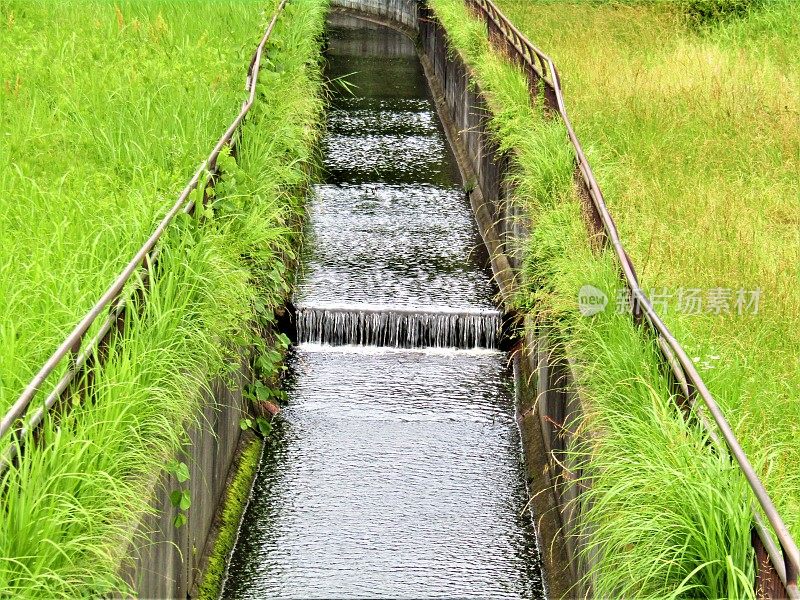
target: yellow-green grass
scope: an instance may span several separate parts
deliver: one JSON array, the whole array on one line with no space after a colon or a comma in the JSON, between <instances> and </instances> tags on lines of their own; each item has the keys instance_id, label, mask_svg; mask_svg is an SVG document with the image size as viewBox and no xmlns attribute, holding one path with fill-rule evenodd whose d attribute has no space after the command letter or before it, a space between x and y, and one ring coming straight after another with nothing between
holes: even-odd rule
<instances>
[{"instance_id":1,"label":"yellow-green grass","mask_svg":"<svg viewBox=\"0 0 800 600\"><path fill-rule=\"evenodd\" d=\"M681 13L678 3L533 2L528 0L499 0L498 4L538 47L551 55L561 71L567 107L621 231L622 238L640 272L644 288L677 295L682 288L732 289L731 313L691 315L676 313L677 297L672 297L665 320L697 363L767 485L795 536L800 537L800 334L800 13L794 0L770 0L742 18L732 18L700 28ZM758 314L736 314L736 291L761 289Z\"/></svg>"},{"instance_id":2,"label":"yellow-green grass","mask_svg":"<svg viewBox=\"0 0 800 600\"><path fill-rule=\"evenodd\" d=\"M186 441L187 425L199 422L198 404L209 381L240 365L242 346L257 345L257 330L269 324L271 311L285 300L303 206L303 192L313 172L322 107L320 40L326 6L325 0L290 0L268 45L260 77L258 100L245 125L237 159L224 155L220 161L224 176L210 205L193 217L183 216L167 231L146 298L127 312L123 334L113 337L107 361L92 370L91 396L76 396L70 411L43 424L38 444L27 444L21 463L6 470L0 482L0 596L41 598L128 595L130 591L118 575L137 545L150 543L145 538L130 539L140 517L152 509L152 485ZM231 107L218 107L221 112L237 113L242 98L244 73L253 50L277 2L217 5L220 11L241 15L240 27L252 30L252 38L231 66ZM193 31L188 9L197 10L192 19L208 24L209 3L189 4L156 0L139 4L154 12L185 14L187 31ZM65 222L75 218L74 232L91 210L61 215ZM123 244L138 245L124 237L126 214L119 214L117 225ZM95 168L111 179L114 172L99 154ZM128 121L128 115L123 111L105 117L107 125ZM144 181L152 168L155 182L157 165L147 164L136 167ZM132 215L131 237L148 229ZM74 10L100 10L101 4L74 4ZM143 192L131 186L129 194L143 202ZM67 276L70 265L53 264ZM91 273L98 286L106 283L99 274ZM87 194L81 202L103 203ZM208 124L209 141L219 136ZM114 247L115 255L124 260L123 250ZM132 146L137 139L123 137ZM207 145L196 154L208 153Z\"/></svg>"}]
</instances>

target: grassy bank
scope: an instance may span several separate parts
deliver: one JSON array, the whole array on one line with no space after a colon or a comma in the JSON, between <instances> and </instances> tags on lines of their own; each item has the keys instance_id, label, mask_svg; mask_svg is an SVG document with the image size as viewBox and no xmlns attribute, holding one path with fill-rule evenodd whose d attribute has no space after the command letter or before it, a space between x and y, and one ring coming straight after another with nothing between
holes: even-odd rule
<instances>
[{"instance_id":1,"label":"grassy bank","mask_svg":"<svg viewBox=\"0 0 800 600\"><path fill-rule=\"evenodd\" d=\"M257 0L185 3L162 0L117 3L95 2L52 3L45 0L3 1L0 5L0 29L6 51L0 61L0 195L5 208L0 214L0 235L5 242L0 250L0 410L6 410L39 367L142 243L238 110L243 96L242 65L247 65L266 17L276 3Z\"/></svg>"},{"instance_id":2,"label":"grassy bank","mask_svg":"<svg viewBox=\"0 0 800 600\"><path fill-rule=\"evenodd\" d=\"M586 464L584 475L593 485L581 526L588 539L587 553L600 557L591 574L595 594L600 597L636 596L745 597L753 595L753 562L751 553L746 484L724 451L712 452L705 438L678 415L660 370L656 350L626 314L615 314L614 301L620 284L611 254L592 254L573 183L573 160L561 124L542 115L540 105L532 106L523 76L488 48L484 24L469 17L461 0L432 0L433 7L486 94L493 113L490 124L502 148L514 150L513 176L517 187L513 200L525 209L533 225L517 300L519 306L532 315L531 323L551 326L558 343L578 362L579 386L586 401L586 419L579 426L594 433L573 450ZM607 292L613 308L589 318L580 315L576 300L580 287L591 283ZM653 269L654 248L633 257L651 285L671 285L661 279L666 265ZM704 346L703 359L716 368L706 370L719 395L729 359L712 359L714 346ZM728 345L736 345L731 315L698 318L720 336L727 325ZM683 319L673 319L670 323L695 352L700 339L707 345L706 330L699 326L689 338ZM792 480L770 480L772 492L783 500L784 513L792 493ZM603 178L612 172L593 142L590 148L591 160ZM683 264L684 244L700 246L711 241L696 237L671 247L672 257ZM656 229L684 208L665 201ZM587 27L585 43L571 46L576 61L591 45L588 37L597 33ZM623 223L633 212L613 205L614 214ZM741 316L752 327L770 313ZM538 9L537 3L517 2L519 12ZM729 278L715 285L735 288L739 280ZM620 101L606 90L603 100L610 104ZM624 241L631 239L631 225L622 227ZM564 7L551 6L553 23ZM725 395L727 409L735 412L731 395ZM618 135L631 134L632 122ZM672 165L684 160L670 153ZM645 38L663 44L661 36ZM617 178L615 190L626 189ZM751 445L753 457L764 459ZM738 386L744 375L733 379ZM705 278L693 286L708 284ZM731 412L736 423L740 413ZM621 164L633 161L626 155Z\"/></svg>"},{"instance_id":3,"label":"grassy bank","mask_svg":"<svg viewBox=\"0 0 800 600\"><path fill-rule=\"evenodd\" d=\"M623 3L537 2L502 0L497 4L559 65L571 118L582 141L591 150L591 160L629 252L640 271L643 287L665 302L656 306L698 365L712 392L720 402L796 538L800 537L800 402L800 192L800 12L795 1L743 2ZM718 19L699 20L685 8L716 5L753 6ZM737 305L739 290L761 290L758 308ZM696 289L704 304L696 315L680 304L680 295L689 298ZM725 298L716 308L710 303L715 289Z\"/></svg>"},{"instance_id":4,"label":"grassy bank","mask_svg":"<svg viewBox=\"0 0 800 600\"><path fill-rule=\"evenodd\" d=\"M256 104L245 125L237 159L223 158L224 177L209 208L181 219L170 230L152 274L153 286L138 310L128 311L124 334L113 339L109 360L93 371L93 396L58 421L44 424L41 444L3 476L0 506L0 588L2 595L32 597L86 597L126 591L117 574L128 553L131 525L149 508L148 488L185 441L186 426L196 421L201 392L210 380L239 365L238 348L257 341L257 328L267 325L287 293L299 222L303 212L303 189L313 169L322 104L319 42L326 2L322 0L292 0L267 46ZM77 3L66 8L43 3L0 2L3 20L19 47L20 63L2 67L26 73L24 60L30 44L31 75L28 101L6 94L2 100L4 131L2 180L9 209L3 212L3 228L24 227L32 233L3 251L30 259L3 264L4 334L19 341L2 360L4 401L11 401L27 377L137 247L241 105L247 63L277 2L200 2L188 4L155 0L112 7L104 3ZM98 59L110 77L93 77L79 66ZM46 23L53 22L59 34L48 33ZM35 288L37 302L24 305ZM38 47L47 59L34 59ZM107 98L120 102L112 111Z\"/></svg>"}]
</instances>

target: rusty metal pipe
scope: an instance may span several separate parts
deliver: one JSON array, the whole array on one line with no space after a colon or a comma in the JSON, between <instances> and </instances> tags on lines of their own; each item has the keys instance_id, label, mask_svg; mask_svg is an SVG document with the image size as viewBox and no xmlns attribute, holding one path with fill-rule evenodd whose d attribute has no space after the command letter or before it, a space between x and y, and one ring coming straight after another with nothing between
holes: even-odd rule
<instances>
[{"instance_id":1,"label":"rusty metal pipe","mask_svg":"<svg viewBox=\"0 0 800 600\"><path fill-rule=\"evenodd\" d=\"M783 560L778 559L777 547L766 544L771 560L785 563L775 565L790 598L800 598L797 586L797 575L800 568L800 553L796 544L719 406L699 374L686 352L656 312L640 285L633 265L621 242L616 224L611 215L584 151L571 123L566 108L559 73L552 59L528 40L507 18L491 0L466 0L472 7L485 15L487 22L491 21L495 29L502 32L518 52L522 60L530 66L554 92L556 104L575 154L578 167L595 209L600 217L608 244L612 247L622 270L622 275L631 292L636 307L643 312L649 327L656 335L666 360L674 370L678 365L683 372L687 386L703 400L730 452L744 474L779 542L783 553ZM523 46L539 58L540 68L521 50ZM755 522L763 526L758 515L754 513ZM547 64L547 72L542 68Z\"/></svg>"}]
</instances>

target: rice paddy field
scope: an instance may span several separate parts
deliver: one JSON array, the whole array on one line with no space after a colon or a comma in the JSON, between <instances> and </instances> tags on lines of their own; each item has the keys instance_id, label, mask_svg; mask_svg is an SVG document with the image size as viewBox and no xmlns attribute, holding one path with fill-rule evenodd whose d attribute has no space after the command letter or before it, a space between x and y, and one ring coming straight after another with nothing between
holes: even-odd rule
<instances>
[{"instance_id":1,"label":"rice paddy field","mask_svg":"<svg viewBox=\"0 0 800 600\"><path fill-rule=\"evenodd\" d=\"M497 4L534 43L554 58L562 76L567 108L645 288L715 394L795 537L800 536L800 446L797 442L800 405L800 125L800 12L793 1L750 2L593 2L498 0ZM745 597L754 595L748 512L749 489L724 452L710 451L706 436L686 425L673 405L653 347L631 324L628 314L617 314L619 286L616 268L609 253L592 254L572 178L572 157L561 125L543 115L539 104L530 102L522 75L487 45L485 25L468 14L460 0L432 0L431 4L486 93L493 113L491 124L502 147L514 150L515 201L524 206L533 225L518 302L538 326L547 325L581 366L578 384L588 402L585 422L576 425L599 433L572 450L586 462L585 478L593 484L582 526L589 539L587 553L599 558L590 574L597 596ZM589 319L578 313L577 291L586 283L604 290L611 301L606 311ZM713 7L725 5L740 7L731 13Z\"/></svg>"},{"instance_id":2,"label":"rice paddy field","mask_svg":"<svg viewBox=\"0 0 800 600\"><path fill-rule=\"evenodd\" d=\"M220 162L223 178L211 203L193 217L183 216L167 231L157 265L150 268L151 287L145 298L126 313L125 334L113 337L106 362L94 368L91 401L42 426L40 444L26 448L25 459L5 471L0 482L0 597L80 597L127 593L118 574L131 549L130 533L139 516L150 510L147 491L185 439L187 425L196 422L201 392L213 380L241 363L237 348L258 343L257 328L270 324L273 309L285 301L302 213L304 189L314 168L317 127L322 108L319 42L326 3L318 0L294 0L288 4L268 45L255 106L244 126L236 158L225 153ZM4 51L0 61L0 266L0 409L6 410L39 367L133 256L242 106L247 65L278 3L272 0L71 2L1 0L0 29Z\"/></svg>"}]
</instances>

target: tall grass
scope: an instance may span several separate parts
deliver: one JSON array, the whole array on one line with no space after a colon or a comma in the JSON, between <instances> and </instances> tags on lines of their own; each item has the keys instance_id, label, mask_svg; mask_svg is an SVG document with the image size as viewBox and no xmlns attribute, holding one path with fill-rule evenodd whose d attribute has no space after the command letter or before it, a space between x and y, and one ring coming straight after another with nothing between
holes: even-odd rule
<instances>
[{"instance_id":1,"label":"tall grass","mask_svg":"<svg viewBox=\"0 0 800 600\"><path fill-rule=\"evenodd\" d=\"M262 32L260 27L277 2L268 0L178 2L174 0L51 2L47 0L3 0L0 4L0 30L4 51L0 61L0 195L4 207L0 214L0 406L4 412L41 364L92 304L143 241L239 109L244 98L242 64L246 66Z\"/></svg>"},{"instance_id":2,"label":"tall grass","mask_svg":"<svg viewBox=\"0 0 800 600\"><path fill-rule=\"evenodd\" d=\"M613 299L622 288L612 252L591 253L577 200L569 200L541 215L530 242L524 276L538 321L547 325L557 344L577 362L578 390L583 396L583 421L571 424L580 433L570 452L583 471L575 484L586 484L581 501L583 509L579 530L586 542L582 557L594 561L589 577L596 597L666 597L743 598L753 596L753 556L750 543L749 489L737 466L729 459L726 449L717 447L698 429L687 424L670 393L655 345L644 331L634 326L629 315L606 311L587 319L579 313L575 300L576 290L589 280Z\"/></svg>"},{"instance_id":3,"label":"tall grass","mask_svg":"<svg viewBox=\"0 0 800 600\"><path fill-rule=\"evenodd\" d=\"M753 571L747 486L723 449L709 448L709 440L685 422L676 409L652 343L633 323L629 315L614 313L613 303L619 287L618 270L610 253L593 254L573 182L574 163L562 125L543 116L540 104L532 105L524 76L487 46L485 26L468 14L461 0L432 0L432 6L485 93L491 109L490 126L502 148L513 150L514 201L524 208L534 230L525 247L525 264L518 283L517 306L534 314L536 324L547 326L562 350L578 361L578 388L584 399L586 415L578 425L585 434L571 450L584 466L583 476L592 488L581 500L585 505L580 526L587 542L583 558L595 560L588 578L597 597L641 596L742 597L753 596ZM613 308L587 319L579 314L576 300L579 288L588 283L605 290ZM605 173L595 148L589 148L593 164Z\"/></svg>"},{"instance_id":4,"label":"tall grass","mask_svg":"<svg viewBox=\"0 0 800 600\"><path fill-rule=\"evenodd\" d=\"M728 417L795 537L800 539L800 402L800 204L800 12L794 0L759 2L696 2L705 5L746 5L748 9L698 28L686 20L679 4L635 2L620 4L499 0L500 7L559 64L571 117L581 140L591 148L594 167L631 256L639 268L644 289L677 293L682 289L762 290L758 313L738 315L732 299L729 313L677 314L675 296L664 319L691 354Z\"/></svg>"},{"instance_id":5,"label":"tall grass","mask_svg":"<svg viewBox=\"0 0 800 600\"><path fill-rule=\"evenodd\" d=\"M240 361L238 348L255 340L257 316L262 323L285 297L303 206L303 189L313 169L321 110L320 36L326 7L325 0L291 0L274 31L259 80L259 98L245 126L237 158L223 157L224 177L210 206L193 217L184 216L171 228L151 276L152 286L137 310L128 310L123 335L113 338L108 359L93 371L90 398L76 397L71 411L44 424L39 445L28 447L19 466L8 470L0 483L0 595L19 597L85 597L128 592L118 574L131 549L131 530L140 516L151 510L149 492L170 458L186 443L186 426L198 422L200 394L211 379L236 368ZM225 73L231 72L231 92L220 92L231 104L220 103L213 120L222 122L217 130L207 123L210 139L221 133L226 118L239 110L246 64L273 7L254 3L198 3L190 5L149 2L137 4L137 10L151 9L157 21L175 15L176 37L191 45L195 22L206 29L209 11L221 11L216 54L225 58ZM149 163L126 167L139 175L131 181L174 184ZM81 264L87 279L101 286L106 283L89 254L85 263L54 263L65 276L74 264ZM235 32L225 26L235 17L247 42L242 53L224 50ZM114 256L125 259L125 249L140 242L135 232L148 230L142 221L115 250ZM199 154L208 151L209 142L191 137L177 144ZM146 127L142 139L120 135L131 148L157 135ZM111 181L113 173L100 154L93 167ZM120 198L145 196L124 186L124 180L115 182ZM43 20L54 7L34 5L42 12L21 14ZM209 88L209 81L196 82L197 70L182 85ZM110 66L128 66L123 57L108 55ZM115 221L122 236L128 214L118 214ZM63 213L64 222L86 217L88 210L77 214ZM65 319L73 296L64 293ZM146 54L151 50L134 45L131 54ZM105 117L112 126L123 127L109 114ZM78 14L70 24L81 31ZM80 223L73 223L75 246ZM91 230L90 222L83 226L84 239ZM105 228L96 234L106 245ZM115 118L124 122L129 116L122 111ZM92 201L100 207L107 201L101 197ZM79 292L91 301L91 290ZM186 23L183 34L176 26ZM146 212L158 214L153 205Z\"/></svg>"}]
</instances>

